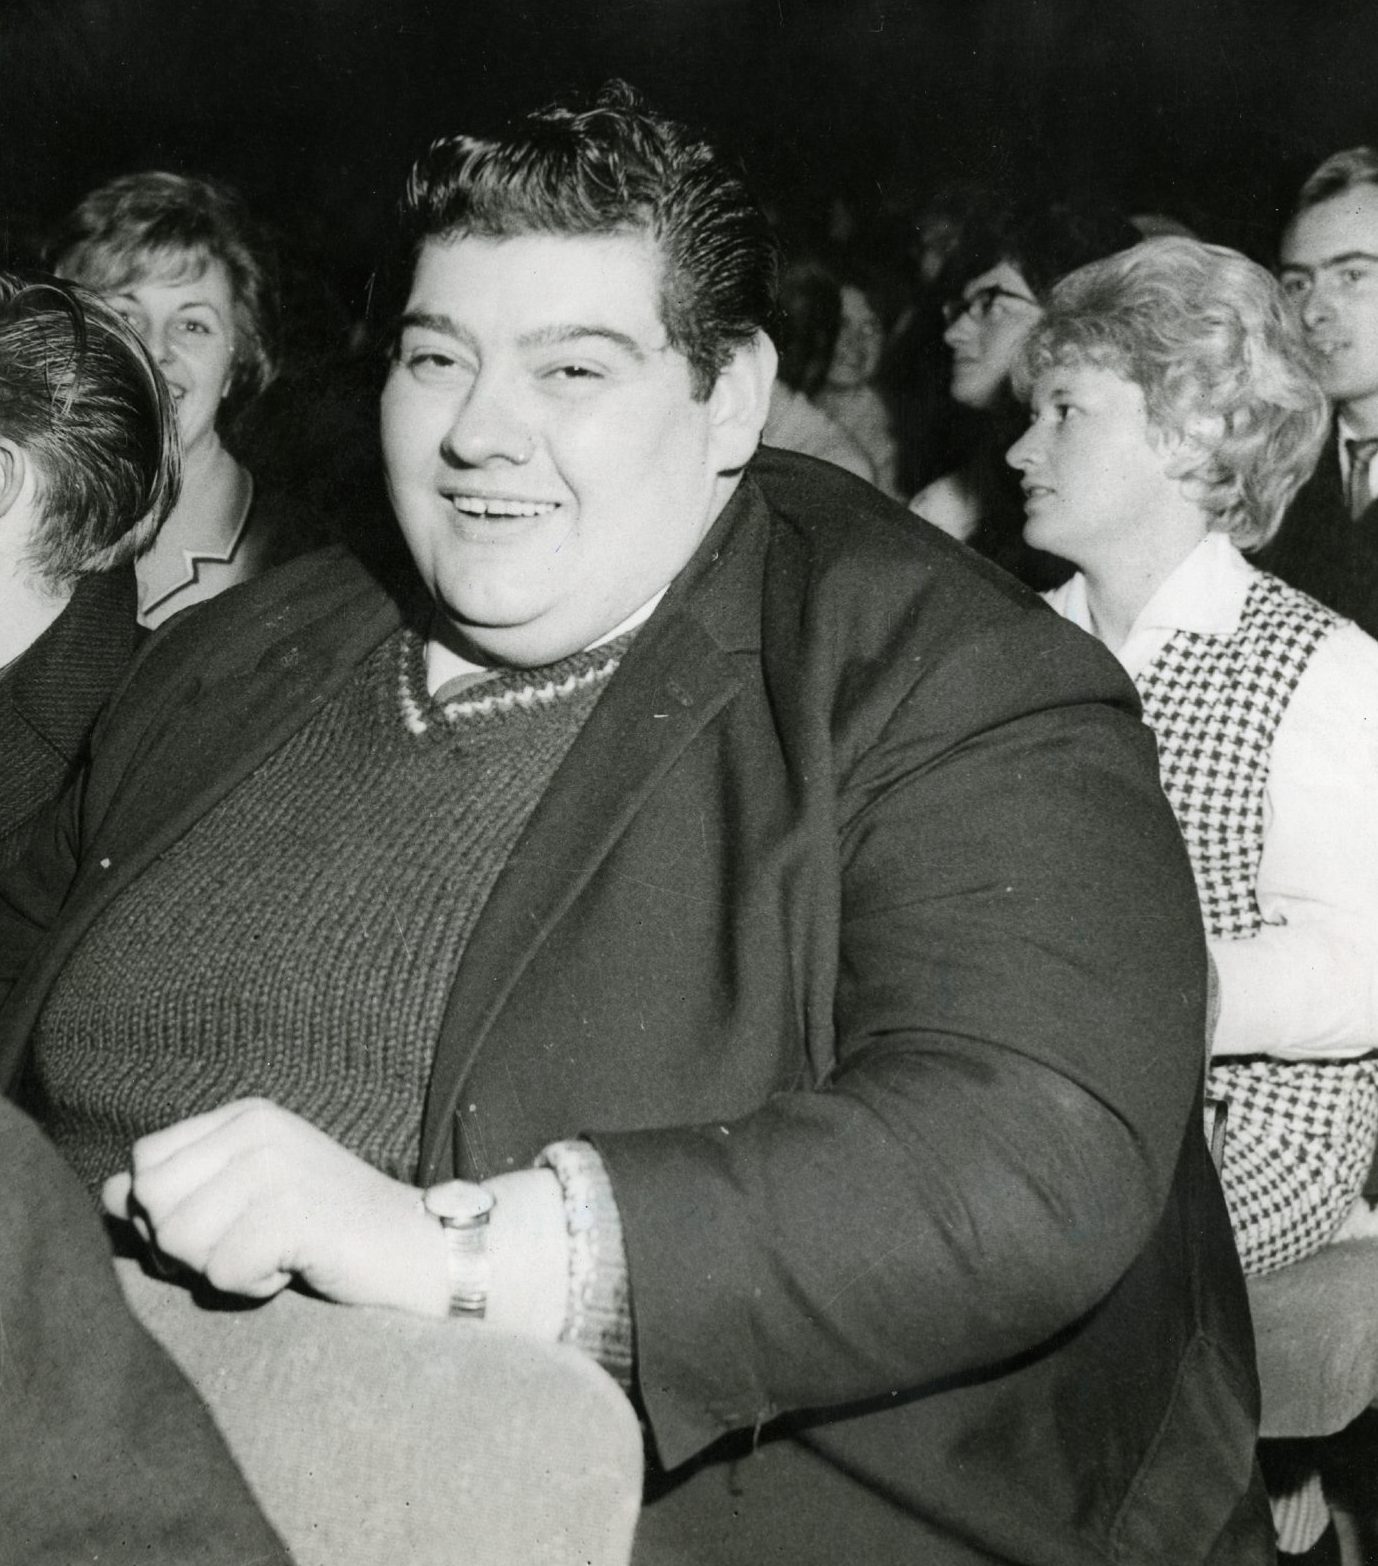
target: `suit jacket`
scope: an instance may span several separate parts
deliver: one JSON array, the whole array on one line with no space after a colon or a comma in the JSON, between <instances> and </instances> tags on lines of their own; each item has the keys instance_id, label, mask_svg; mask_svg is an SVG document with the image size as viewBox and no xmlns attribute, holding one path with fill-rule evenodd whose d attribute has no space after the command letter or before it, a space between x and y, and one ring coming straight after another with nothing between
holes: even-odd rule
<instances>
[{"instance_id":1,"label":"suit jacket","mask_svg":"<svg viewBox=\"0 0 1378 1566\"><path fill-rule=\"evenodd\" d=\"M83 579L62 613L0 679L0 866L20 855L31 822L46 802L59 795L78 768L95 718L126 667L141 635L136 619L136 587L132 567Z\"/></svg>"},{"instance_id":2,"label":"suit jacket","mask_svg":"<svg viewBox=\"0 0 1378 1566\"><path fill-rule=\"evenodd\" d=\"M1197 897L1131 688L1109 656L1011 581L853 479L808 460L765 453L646 624L529 821L477 924L448 1001L426 1106L419 1178L480 1177L527 1162L548 1139L584 1131L607 1160L625 1228L651 1472L637 1560L1136 1563L1267 1560L1271 1528L1251 1483L1257 1405L1246 1304L1227 1219L1199 1129L1206 989ZM96 736L91 772L0 896L0 981L24 976L0 1019L0 1057L16 1069L48 988L84 929L135 875L285 739L398 623L398 609L342 554L291 565L156 636Z\"/></svg>"},{"instance_id":3,"label":"suit jacket","mask_svg":"<svg viewBox=\"0 0 1378 1566\"><path fill-rule=\"evenodd\" d=\"M1378 637L1378 502L1371 504L1359 519L1351 519L1342 483L1334 430L1311 477L1294 498L1274 539L1251 558L1260 568L1271 572L1355 622L1370 635Z\"/></svg>"}]
</instances>

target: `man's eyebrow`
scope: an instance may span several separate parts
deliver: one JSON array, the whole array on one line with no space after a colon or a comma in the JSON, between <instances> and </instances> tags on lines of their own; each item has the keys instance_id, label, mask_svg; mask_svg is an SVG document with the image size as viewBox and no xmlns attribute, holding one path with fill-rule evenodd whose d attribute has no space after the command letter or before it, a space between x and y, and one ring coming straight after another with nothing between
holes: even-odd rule
<instances>
[{"instance_id":1,"label":"man's eyebrow","mask_svg":"<svg viewBox=\"0 0 1378 1566\"><path fill-rule=\"evenodd\" d=\"M647 347L634 338L612 327L590 324L568 323L542 327L521 335L518 340L519 346L526 348L558 347L591 338L606 342L620 349L640 364L652 354L663 351L663 347Z\"/></svg>"},{"instance_id":2,"label":"man's eyebrow","mask_svg":"<svg viewBox=\"0 0 1378 1566\"><path fill-rule=\"evenodd\" d=\"M1327 270L1359 262L1378 266L1378 254L1359 250L1354 250L1333 256L1329 256L1316 263L1284 262L1279 265L1280 273L1299 272L1308 273Z\"/></svg>"},{"instance_id":3,"label":"man's eyebrow","mask_svg":"<svg viewBox=\"0 0 1378 1566\"><path fill-rule=\"evenodd\" d=\"M593 338L606 342L620 349L637 362L645 362L652 354L665 351L669 344L648 348L632 336L608 326L577 323L563 323L538 328L518 336L518 346L524 349L557 347ZM446 313L421 310L404 312L398 322L398 333L410 328L432 331L465 342L471 341L471 335L465 327Z\"/></svg>"},{"instance_id":4,"label":"man's eyebrow","mask_svg":"<svg viewBox=\"0 0 1378 1566\"><path fill-rule=\"evenodd\" d=\"M405 312L396 323L398 332L411 328L431 331L458 339L467 339L468 335L453 318L444 313L413 310Z\"/></svg>"}]
</instances>

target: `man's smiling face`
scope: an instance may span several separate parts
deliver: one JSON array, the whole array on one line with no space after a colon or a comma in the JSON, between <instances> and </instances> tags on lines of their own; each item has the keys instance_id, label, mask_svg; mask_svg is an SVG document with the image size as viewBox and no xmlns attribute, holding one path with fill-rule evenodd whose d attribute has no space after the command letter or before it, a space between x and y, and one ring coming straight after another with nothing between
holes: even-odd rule
<instances>
[{"instance_id":1,"label":"man's smiling face","mask_svg":"<svg viewBox=\"0 0 1378 1566\"><path fill-rule=\"evenodd\" d=\"M1279 273L1281 285L1297 309L1322 387L1361 434L1378 433L1378 188L1360 184L1300 212L1290 224L1281 245Z\"/></svg>"},{"instance_id":2,"label":"man's smiling face","mask_svg":"<svg viewBox=\"0 0 1378 1566\"><path fill-rule=\"evenodd\" d=\"M478 657L526 665L552 662L600 639L668 583L689 560L732 488L723 471L740 459L720 433L724 380L702 401L694 399L689 361L668 343L660 312L660 257L653 239L637 234L582 236L532 234L500 239L427 240L419 255L382 403L382 433L391 499L414 559L450 629Z\"/></svg>"}]
</instances>

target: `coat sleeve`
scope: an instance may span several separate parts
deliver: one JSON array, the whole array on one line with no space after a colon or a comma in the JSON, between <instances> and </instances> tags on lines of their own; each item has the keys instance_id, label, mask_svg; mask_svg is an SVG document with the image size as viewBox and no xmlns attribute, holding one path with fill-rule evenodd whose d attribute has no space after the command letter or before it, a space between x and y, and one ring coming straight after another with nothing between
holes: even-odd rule
<instances>
[{"instance_id":1,"label":"coat sleeve","mask_svg":"<svg viewBox=\"0 0 1378 1566\"><path fill-rule=\"evenodd\" d=\"M902 694L850 689L836 716L836 804L842 884L835 1071L820 1089L777 1094L738 1122L595 1136L617 1192L631 1272L640 1386L663 1463L672 1467L730 1429L762 1423L783 1411L834 1407L979 1372L1033 1350L1096 1306L1147 1243L1166 1200L1204 1064L1204 949L1194 888L1174 822L1158 787L1155 752L1124 685L1092 643L1039 610L955 643L948 655L883 659L884 669L919 669Z\"/></svg>"}]
</instances>

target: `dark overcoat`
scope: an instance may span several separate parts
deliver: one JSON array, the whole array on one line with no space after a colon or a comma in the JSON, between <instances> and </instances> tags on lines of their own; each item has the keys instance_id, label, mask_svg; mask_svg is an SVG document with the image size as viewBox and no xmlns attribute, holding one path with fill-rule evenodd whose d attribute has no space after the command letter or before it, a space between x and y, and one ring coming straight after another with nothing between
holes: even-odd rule
<instances>
[{"instance_id":1,"label":"dark overcoat","mask_svg":"<svg viewBox=\"0 0 1378 1566\"><path fill-rule=\"evenodd\" d=\"M1371 636L1378 636L1378 500L1356 518L1351 518L1343 486L1336 442L1333 432L1312 474L1294 498L1274 539L1252 557L1254 562L1353 621Z\"/></svg>"},{"instance_id":2,"label":"dark overcoat","mask_svg":"<svg viewBox=\"0 0 1378 1566\"><path fill-rule=\"evenodd\" d=\"M45 805L63 791L84 758L87 739L103 705L119 681L143 634L137 622L137 589L132 566L84 578L60 615L5 673L0 682L0 867L19 858L34 820Z\"/></svg>"}]
</instances>

